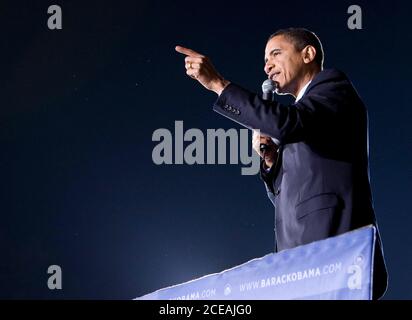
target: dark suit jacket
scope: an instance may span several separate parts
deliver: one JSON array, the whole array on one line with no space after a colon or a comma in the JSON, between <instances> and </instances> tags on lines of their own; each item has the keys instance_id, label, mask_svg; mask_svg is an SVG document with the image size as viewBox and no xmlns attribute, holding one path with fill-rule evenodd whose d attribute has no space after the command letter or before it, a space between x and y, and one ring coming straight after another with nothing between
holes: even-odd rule
<instances>
[{"instance_id":1,"label":"dark suit jacket","mask_svg":"<svg viewBox=\"0 0 412 320\"><path fill-rule=\"evenodd\" d=\"M270 199L275 207L275 227L278 251L294 247L337 235L370 224L377 226L372 200L369 179L368 156L368 128L366 108L346 75L334 68L318 73L307 88L305 94L295 105L283 105L277 102L263 101L259 96L231 83L220 95L214 106L215 111L251 129L260 129L261 133L280 140L279 156L277 162L268 173L260 171ZM387 284L387 275L378 228L375 255L374 282L374 299L384 295Z\"/></svg>"}]
</instances>

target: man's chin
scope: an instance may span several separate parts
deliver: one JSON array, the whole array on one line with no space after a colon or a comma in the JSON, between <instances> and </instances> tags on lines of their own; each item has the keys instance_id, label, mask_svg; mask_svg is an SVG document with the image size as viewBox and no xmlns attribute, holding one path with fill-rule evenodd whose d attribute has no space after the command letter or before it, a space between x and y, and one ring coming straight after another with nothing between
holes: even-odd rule
<instances>
[{"instance_id":1,"label":"man's chin","mask_svg":"<svg viewBox=\"0 0 412 320\"><path fill-rule=\"evenodd\" d=\"M275 91L276 94L279 95L285 95L289 93L283 91L281 87L278 85L277 84Z\"/></svg>"},{"instance_id":2,"label":"man's chin","mask_svg":"<svg viewBox=\"0 0 412 320\"><path fill-rule=\"evenodd\" d=\"M275 93L278 95L286 95L291 94L286 88L279 85L280 84L276 82L276 86Z\"/></svg>"}]
</instances>

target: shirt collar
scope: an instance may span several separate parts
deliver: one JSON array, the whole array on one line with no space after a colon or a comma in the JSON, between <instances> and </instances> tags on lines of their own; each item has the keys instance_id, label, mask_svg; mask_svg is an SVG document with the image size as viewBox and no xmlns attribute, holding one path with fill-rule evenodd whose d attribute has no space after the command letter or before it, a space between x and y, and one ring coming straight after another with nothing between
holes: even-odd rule
<instances>
[{"instance_id":1,"label":"shirt collar","mask_svg":"<svg viewBox=\"0 0 412 320\"><path fill-rule=\"evenodd\" d=\"M299 101L303 96L307 88L311 82L313 80L310 80L310 81L306 83L304 87L300 90L296 98L295 103Z\"/></svg>"}]
</instances>

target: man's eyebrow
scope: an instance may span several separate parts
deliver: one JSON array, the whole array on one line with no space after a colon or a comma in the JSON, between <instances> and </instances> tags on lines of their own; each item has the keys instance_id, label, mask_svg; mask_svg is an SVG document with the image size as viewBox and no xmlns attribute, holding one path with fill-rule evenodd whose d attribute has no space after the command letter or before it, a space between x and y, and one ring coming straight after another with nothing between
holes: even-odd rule
<instances>
[{"instance_id":1,"label":"man's eyebrow","mask_svg":"<svg viewBox=\"0 0 412 320\"><path fill-rule=\"evenodd\" d=\"M269 53L269 56L273 54L275 52L279 52L282 50L279 48L274 48L276 49L272 49ZM266 64L268 59L266 58L265 58L264 61Z\"/></svg>"}]
</instances>

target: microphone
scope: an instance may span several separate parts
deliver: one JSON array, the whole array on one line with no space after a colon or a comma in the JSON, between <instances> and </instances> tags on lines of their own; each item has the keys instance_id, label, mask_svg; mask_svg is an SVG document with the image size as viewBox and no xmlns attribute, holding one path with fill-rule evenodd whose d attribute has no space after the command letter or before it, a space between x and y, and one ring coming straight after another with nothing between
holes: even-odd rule
<instances>
[{"instance_id":1,"label":"microphone","mask_svg":"<svg viewBox=\"0 0 412 320\"><path fill-rule=\"evenodd\" d=\"M266 79L262 84L262 99L268 101L273 101L276 88L276 82L270 79Z\"/></svg>"},{"instance_id":2,"label":"microphone","mask_svg":"<svg viewBox=\"0 0 412 320\"><path fill-rule=\"evenodd\" d=\"M266 79L262 84L262 99L266 101L273 101L276 88L276 84L273 80L269 79ZM260 146L260 150L262 153L266 152L269 148L270 147L266 144L261 143Z\"/></svg>"}]
</instances>

